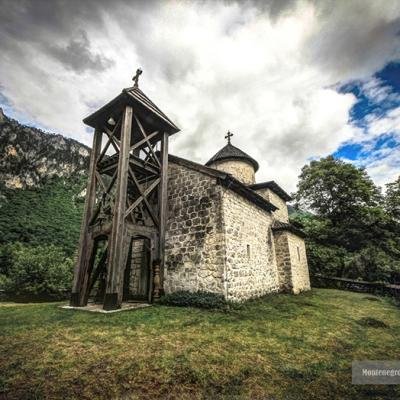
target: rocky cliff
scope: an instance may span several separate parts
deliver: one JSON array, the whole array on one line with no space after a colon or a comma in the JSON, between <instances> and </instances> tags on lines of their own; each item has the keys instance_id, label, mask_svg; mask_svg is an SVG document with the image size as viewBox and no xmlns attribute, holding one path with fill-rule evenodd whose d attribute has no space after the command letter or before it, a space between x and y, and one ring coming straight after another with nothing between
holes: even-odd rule
<instances>
[{"instance_id":1,"label":"rocky cliff","mask_svg":"<svg viewBox=\"0 0 400 400\"><path fill-rule=\"evenodd\" d=\"M89 156L89 148L74 140L55 134L46 133L39 129L23 125L16 121L6 116L0 107L0 186L10 189L20 189L33 188L39 186L50 178L68 178L73 175L85 175L88 168Z\"/></svg>"},{"instance_id":2,"label":"rocky cliff","mask_svg":"<svg viewBox=\"0 0 400 400\"><path fill-rule=\"evenodd\" d=\"M47 133L35 128L23 125L4 115L0 107L0 265L1 257L8 245L17 242L30 246L43 245L55 245L63 249L66 255L71 256L76 249L79 237L79 233L83 207L90 149L76 141L59 135Z\"/></svg>"}]
</instances>

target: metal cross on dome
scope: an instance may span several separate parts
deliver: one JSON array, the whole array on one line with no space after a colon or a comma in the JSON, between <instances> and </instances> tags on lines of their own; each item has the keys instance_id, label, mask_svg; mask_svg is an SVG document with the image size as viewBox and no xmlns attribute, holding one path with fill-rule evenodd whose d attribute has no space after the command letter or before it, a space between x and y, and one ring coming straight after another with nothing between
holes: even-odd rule
<instances>
[{"instance_id":1,"label":"metal cross on dome","mask_svg":"<svg viewBox=\"0 0 400 400\"><path fill-rule=\"evenodd\" d=\"M137 69L136 73L134 77L132 79L134 82L134 87L138 87L138 83L139 77L142 73L143 71L141 69Z\"/></svg>"},{"instance_id":2,"label":"metal cross on dome","mask_svg":"<svg viewBox=\"0 0 400 400\"><path fill-rule=\"evenodd\" d=\"M231 142L231 138L233 135L229 130L227 134L225 137L225 139L229 140L228 141L228 144L232 143Z\"/></svg>"}]
</instances>

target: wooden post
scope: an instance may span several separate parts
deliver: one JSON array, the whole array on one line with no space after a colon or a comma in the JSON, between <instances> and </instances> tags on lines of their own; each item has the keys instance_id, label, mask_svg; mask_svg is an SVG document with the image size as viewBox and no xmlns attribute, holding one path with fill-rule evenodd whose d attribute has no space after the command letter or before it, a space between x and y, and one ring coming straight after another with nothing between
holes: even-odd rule
<instances>
[{"instance_id":1,"label":"wooden post","mask_svg":"<svg viewBox=\"0 0 400 400\"><path fill-rule=\"evenodd\" d=\"M125 219L127 191L131 134L133 110L131 106L126 106L124 112L122 123L118 165L118 173L116 185L116 195L111 234L109 240L109 253L107 273L107 284L103 307L106 310L118 309L121 305L123 292L123 287L122 283L126 261L126 253L128 250L126 244L126 228Z\"/></svg>"},{"instance_id":2,"label":"wooden post","mask_svg":"<svg viewBox=\"0 0 400 400\"><path fill-rule=\"evenodd\" d=\"M168 134L165 132L163 132L161 142L161 177L159 195L159 248L160 270L160 291L163 295L164 287L164 264L165 240L165 236L167 220L167 194L168 172Z\"/></svg>"},{"instance_id":3,"label":"wooden post","mask_svg":"<svg viewBox=\"0 0 400 400\"><path fill-rule=\"evenodd\" d=\"M85 302L88 279L88 274L90 267L90 263L94 245L94 242L88 230L90 221L96 204L96 165L101 149L102 135L102 131L98 129L95 129L89 167L89 174L86 192L85 203L80 235L80 243L77 260L74 273L73 285L70 302L71 306L82 306L86 305Z\"/></svg>"},{"instance_id":4,"label":"wooden post","mask_svg":"<svg viewBox=\"0 0 400 400\"><path fill-rule=\"evenodd\" d=\"M155 301L159 300L160 296L161 285L160 276L160 266L158 261L156 261L153 266L153 301Z\"/></svg>"}]
</instances>

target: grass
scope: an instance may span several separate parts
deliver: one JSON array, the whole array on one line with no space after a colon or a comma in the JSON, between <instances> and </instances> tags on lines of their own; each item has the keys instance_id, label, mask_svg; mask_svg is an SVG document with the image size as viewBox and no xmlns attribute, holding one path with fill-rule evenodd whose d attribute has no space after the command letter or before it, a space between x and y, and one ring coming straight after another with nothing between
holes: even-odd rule
<instances>
[{"instance_id":1,"label":"grass","mask_svg":"<svg viewBox=\"0 0 400 400\"><path fill-rule=\"evenodd\" d=\"M400 399L400 387L394 386L351 385L351 360L400 360L400 310L386 299L330 289L315 289L299 296L277 295L250 302L241 308L227 313L189 308L158 306L107 315L59 309L60 303L31 304L27 305L0 303L0 398L9 399L268 399Z\"/></svg>"}]
</instances>

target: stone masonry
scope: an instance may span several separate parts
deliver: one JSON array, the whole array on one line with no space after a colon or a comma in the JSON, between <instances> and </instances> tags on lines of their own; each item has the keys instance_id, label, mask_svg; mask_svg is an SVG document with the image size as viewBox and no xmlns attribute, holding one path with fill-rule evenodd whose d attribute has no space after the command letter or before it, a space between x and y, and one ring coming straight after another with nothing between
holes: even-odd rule
<instances>
[{"instance_id":1,"label":"stone masonry","mask_svg":"<svg viewBox=\"0 0 400 400\"><path fill-rule=\"evenodd\" d=\"M273 220L272 216L229 190L225 189L223 195L223 216L225 232L226 259L225 274L225 293L227 298L233 300L243 300L254 297L258 297L271 292L277 292L279 289L278 274L271 228Z\"/></svg>"},{"instance_id":2,"label":"stone masonry","mask_svg":"<svg viewBox=\"0 0 400 400\"><path fill-rule=\"evenodd\" d=\"M223 294L225 298L236 301L240 301L279 291L295 293L310 289L310 284L305 246L301 231L290 224L286 201L291 197L273 181L254 185L257 163L249 157L249 162L245 161L246 154L229 144L220 152L207 163L207 167L176 157L171 156L168 173L168 217L165 248L164 289L166 293L183 290L192 291L205 291ZM218 159L219 155L225 159Z\"/></svg>"},{"instance_id":3,"label":"stone masonry","mask_svg":"<svg viewBox=\"0 0 400 400\"><path fill-rule=\"evenodd\" d=\"M287 235L289 246L289 250L291 263L292 283L292 289L293 293L297 294L301 292L306 290L310 290L310 282L308 266L306 254L305 243L303 239L292 233L288 231Z\"/></svg>"},{"instance_id":4,"label":"stone masonry","mask_svg":"<svg viewBox=\"0 0 400 400\"><path fill-rule=\"evenodd\" d=\"M243 161L237 160L225 160L221 161L217 161L210 165L211 167L225 172L230 174L243 183L249 185L255 183L255 174L254 167L248 163Z\"/></svg>"},{"instance_id":5,"label":"stone masonry","mask_svg":"<svg viewBox=\"0 0 400 400\"><path fill-rule=\"evenodd\" d=\"M279 282L280 290L297 294L303 291L310 289L310 282L304 240L295 235L290 232L282 231L274 233L276 255L279 275Z\"/></svg>"},{"instance_id":6,"label":"stone masonry","mask_svg":"<svg viewBox=\"0 0 400 400\"><path fill-rule=\"evenodd\" d=\"M221 196L222 188L216 184L216 179L199 172L171 163L169 167L168 194L169 211L166 238L165 255L164 289L166 293L181 290L197 291L198 290L223 293L224 288L223 277L225 260L223 227L221 209Z\"/></svg>"},{"instance_id":7,"label":"stone masonry","mask_svg":"<svg viewBox=\"0 0 400 400\"><path fill-rule=\"evenodd\" d=\"M285 200L282 199L279 195L275 194L272 190L268 188L263 188L265 189L258 189L257 192L259 194L278 208L277 210L273 212L274 217L278 220L284 222L289 222L289 218L287 206Z\"/></svg>"}]
</instances>

